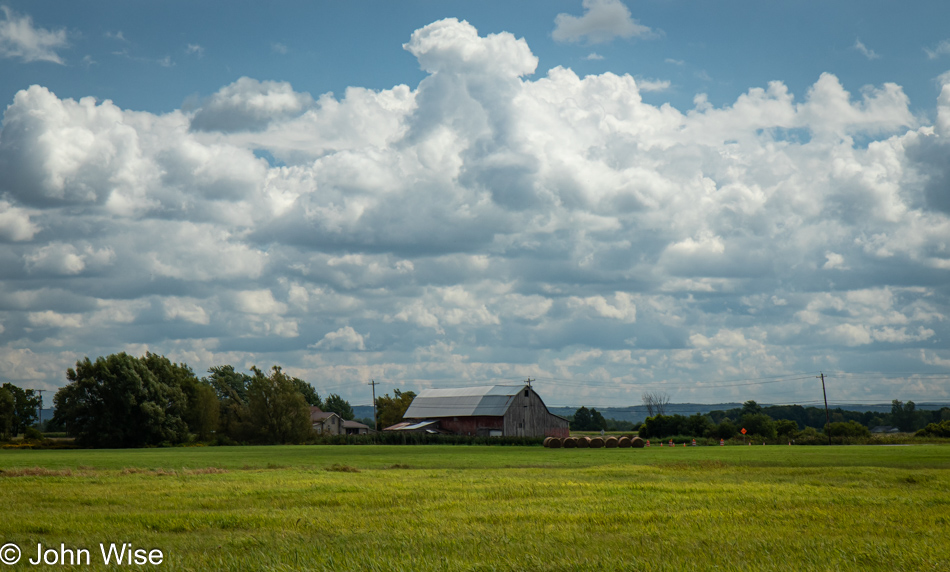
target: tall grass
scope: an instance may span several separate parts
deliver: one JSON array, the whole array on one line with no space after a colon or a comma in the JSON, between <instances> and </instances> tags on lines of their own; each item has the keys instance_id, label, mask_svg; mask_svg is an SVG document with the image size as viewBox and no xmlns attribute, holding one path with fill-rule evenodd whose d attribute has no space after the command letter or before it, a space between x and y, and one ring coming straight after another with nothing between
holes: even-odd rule
<instances>
[{"instance_id":1,"label":"tall grass","mask_svg":"<svg viewBox=\"0 0 950 572\"><path fill-rule=\"evenodd\" d=\"M165 568L177 570L686 570L950 570L950 448L937 446L901 447L689 447L648 449L549 450L537 447L246 447L117 451L2 451L0 464L0 540L35 548L35 544L97 547L99 542L125 541L166 552Z\"/></svg>"}]
</instances>

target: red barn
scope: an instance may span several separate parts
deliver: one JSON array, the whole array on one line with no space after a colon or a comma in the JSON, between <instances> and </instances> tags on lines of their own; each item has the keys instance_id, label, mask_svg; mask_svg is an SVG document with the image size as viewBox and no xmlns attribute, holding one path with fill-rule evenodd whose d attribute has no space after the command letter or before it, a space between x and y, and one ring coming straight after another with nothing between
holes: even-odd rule
<instances>
[{"instance_id":1,"label":"red barn","mask_svg":"<svg viewBox=\"0 0 950 572\"><path fill-rule=\"evenodd\" d=\"M415 397L403 418L414 423L406 427L418 426L420 422L432 422L426 425L437 425L440 432L444 432L462 435L484 436L569 437L568 419L550 413L537 393L528 385L509 386L498 385L491 386L451 389L425 389Z\"/></svg>"}]
</instances>

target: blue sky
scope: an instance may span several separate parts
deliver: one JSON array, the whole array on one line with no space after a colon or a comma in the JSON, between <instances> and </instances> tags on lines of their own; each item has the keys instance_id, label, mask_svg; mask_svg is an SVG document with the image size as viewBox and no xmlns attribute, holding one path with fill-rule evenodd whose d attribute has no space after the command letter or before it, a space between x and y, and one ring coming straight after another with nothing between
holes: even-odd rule
<instances>
[{"instance_id":1,"label":"blue sky","mask_svg":"<svg viewBox=\"0 0 950 572\"><path fill-rule=\"evenodd\" d=\"M950 35L945 2L712 2L590 0L537 2L2 2L0 14L0 98L5 104L0 154L0 377L23 386L53 389L65 383L64 370L84 355L153 351L190 364L199 374L214 365L281 365L321 389L367 404L366 382L373 377L387 388L447 387L534 378L549 402L560 405L636 404L643 391L666 390L678 401L814 402L818 371L833 372L828 397L844 401L948 400L950 283Z\"/></svg>"},{"instance_id":2,"label":"blue sky","mask_svg":"<svg viewBox=\"0 0 950 572\"><path fill-rule=\"evenodd\" d=\"M778 79L800 94L824 72L834 73L850 91L891 81L900 84L920 111L930 109L939 90L934 78L947 70L946 57L929 58L926 50L936 51L946 38L946 3L929 1L900 4L888 1L796 2L694 2L658 0L628 3L632 18L655 31L656 35L592 43L586 39L560 43L552 38L557 14L583 15L584 11L576 1L524 2L322 2L78 2L5 2L10 9L33 18L37 27L66 32L65 46L55 49L66 65L24 65L15 59L2 60L3 94L8 102L19 88L36 82L73 99L92 94L130 109L163 113L177 108L191 95L206 96L241 76L292 82L297 90L313 93L341 92L349 85L382 90L401 83L413 85L424 78L414 57L399 48L414 30L446 16L467 20L481 31L508 31L526 40L540 60L537 75L561 64L582 75L607 71L672 82L665 94L650 97L657 103L669 101L681 109L690 106L695 93L707 93L715 105L729 104L750 87ZM603 56L602 60L586 60L592 54Z\"/></svg>"}]
</instances>

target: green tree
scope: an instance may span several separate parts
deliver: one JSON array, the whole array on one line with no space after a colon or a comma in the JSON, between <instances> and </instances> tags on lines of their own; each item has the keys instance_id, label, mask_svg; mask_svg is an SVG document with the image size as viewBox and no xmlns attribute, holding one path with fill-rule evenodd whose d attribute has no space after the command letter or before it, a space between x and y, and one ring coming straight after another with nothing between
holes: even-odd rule
<instances>
[{"instance_id":1,"label":"green tree","mask_svg":"<svg viewBox=\"0 0 950 572\"><path fill-rule=\"evenodd\" d=\"M700 413L697 413L687 418L686 427L686 434L698 437L706 436L709 432L713 430L714 426L711 419L707 416Z\"/></svg>"},{"instance_id":2,"label":"green tree","mask_svg":"<svg viewBox=\"0 0 950 572\"><path fill-rule=\"evenodd\" d=\"M219 412L218 429L219 433L233 440L241 442L249 440L255 437L256 430L252 422L248 405L248 387L252 379L249 375L237 371L230 365L212 367L207 371L210 375L202 380L215 390L219 405Z\"/></svg>"},{"instance_id":3,"label":"green tree","mask_svg":"<svg viewBox=\"0 0 950 572\"><path fill-rule=\"evenodd\" d=\"M763 413L762 408L755 400L749 400L744 403L740 414L744 416L745 415L751 415Z\"/></svg>"},{"instance_id":4,"label":"green tree","mask_svg":"<svg viewBox=\"0 0 950 572\"><path fill-rule=\"evenodd\" d=\"M734 437L738 431L738 429L734 423L730 419L726 418L721 420L719 424L716 427L714 433L715 437L721 439L730 439Z\"/></svg>"},{"instance_id":5,"label":"green tree","mask_svg":"<svg viewBox=\"0 0 950 572\"><path fill-rule=\"evenodd\" d=\"M825 434L831 437L842 437L865 438L870 437L870 430L866 427L856 421L852 420L847 422L834 422L825 426Z\"/></svg>"},{"instance_id":6,"label":"green tree","mask_svg":"<svg viewBox=\"0 0 950 572\"><path fill-rule=\"evenodd\" d=\"M187 416L187 421L189 428L199 440L209 440L218 429L220 425L221 405L214 389L208 383L200 383L196 388L193 396L189 401Z\"/></svg>"},{"instance_id":7,"label":"green tree","mask_svg":"<svg viewBox=\"0 0 950 572\"><path fill-rule=\"evenodd\" d=\"M220 416L220 410L215 391L207 381L199 380L191 369L185 364L175 364L165 357L157 354L147 353L145 357L141 358L146 367L157 377L159 383L172 387L179 387L185 395L187 403L185 411L182 417L186 422L190 432L196 435L199 439L206 440L210 438L212 433L217 430Z\"/></svg>"},{"instance_id":8,"label":"green tree","mask_svg":"<svg viewBox=\"0 0 950 572\"><path fill-rule=\"evenodd\" d=\"M416 395L414 392L410 391L403 392L398 389L394 389L394 397L390 397L388 393L383 396L377 398L376 404L378 423L380 429L391 426L402 421L405 413L411 404Z\"/></svg>"},{"instance_id":9,"label":"green tree","mask_svg":"<svg viewBox=\"0 0 950 572\"><path fill-rule=\"evenodd\" d=\"M656 415L645 420L640 430L640 436L647 438L659 438L667 436L681 435L688 432L688 422L687 418L681 415L675 414L673 415Z\"/></svg>"},{"instance_id":10,"label":"green tree","mask_svg":"<svg viewBox=\"0 0 950 572\"><path fill-rule=\"evenodd\" d=\"M306 382L295 377L294 376L291 380L297 390L303 395L305 400L310 406L314 406L323 409L323 403L319 395L316 391L313 386Z\"/></svg>"},{"instance_id":11,"label":"green tree","mask_svg":"<svg viewBox=\"0 0 950 572\"><path fill-rule=\"evenodd\" d=\"M769 439L776 439L776 430L774 422L769 416L762 413L746 414L742 416L741 422L741 426L746 429L749 435L755 435Z\"/></svg>"},{"instance_id":12,"label":"green tree","mask_svg":"<svg viewBox=\"0 0 950 572\"><path fill-rule=\"evenodd\" d=\"M915 430L915 410L916 406L913 401L909 401L905 404L896 399L892 401L892 408L891 413L892 423L904 432L909 432Z\"/></svg>"},{"instance_id":13,"label":"green tree","mask_svg":"<svg viewBox=\"0 0 950 572\"><path fill-rule=\"evenodd\" d=\"M76 438L79 444L97 447L136 447L166 443L179 443L188 439L188 427L183 417L187 408L187 398L180 384L186 376L187 366L174 366L171 372L162 360L156 360L151 353L139 359L125 353L118 353L91 362L88 357L76 363L76 368L67 370L68 383L54 395L55 415ZM160 370L157 374L149 369L149 363Z\"/></svg>"},{"instance_id":14,"label":"green tree","mask_svg":"<svg viewBox=\"0 0 950 572\"><path fill-rule=\"evenodd\" d=\"M12 436L14 437L23 432L27 428L32 426L38 419L38 411L41 405L41 398L31 389L25 390L19 387L9 383L4 383L1 387L11 394L14 400L14 414L11 428Z\"/></svg>"},{"instance_id":15,"label":"green tree","mask_svg":"<svg viewBox=\"0 0 950 572\"><path fill-rule=\"evenodd\" d=\"M0 388L0 439L4 440L8 439L12 436L12 432L15 416L15 400L12 394L6 388Z\"/></svg>"},{"instance_id":16,"label":"green tree","mask_svg":"<svg viewBox=\"0 0 950 572\"><path fill-rule=\"evenodd\" d=\"M599 431L606 430L607 426L607 422L603 415L594 408L590 410L591 416L590 430Z\"/></svg>"},{"instance_id":17,"label":"green tree","mask_svg":"<svg viewBox=\"0 0 950 572\"><path fill-rule=\"evenodd\" d=\"M210 367L208 371L211 375L203 379L214 388L220 400L231 400L242 403L246 403L247 399L247 389L252 377L244 373L236 372L231 365Z\"/></svg>"},{"instance_id":18,"label":"green tree","mask_svg":"<svg viewBox=\"0 0 950 572\"><path fill-rule=\"evenodd\" d=\"M799 429L798 424L794 421L786 419L775 420L775 428L777 436L786 438L790 438L792 435L796 434Z\"/></svg>"},{"instance_id":19,"label":"green tree","mask_svg":"<svg viewBox=\"0 0 950 572\"><path fill-rule=\"evenodd\" d=\"M301 443L309 438L312 430L309 405L290 378L282 372L280 367L275 365L268 377L256 367L252 367L253 376L248 387L248 411L259 440L274 443Z\"/></svg>"},{"instance_id":20,"label":"green tree","mask_svg":"<svg viewBox=\"0 0 950 572\"><path fill-rule=\"evenodd\" d=\"M583 406L574 413L573 420L570 424L570 428L577 431L590 431L592 422L590 410Z\"/></svg>"},{"instance_id":21,"label":"green tree","mask_svg":"<svg viewBox=\"0 0 950 572\"><path fill-rule=\"evenodd\" d=\"M333 412L338 414L343 420L353 420L355 415L351 406L346 400L336 394L329 394L327 398L324 400L322 410L326 412Z\"/></svg>"}]
</instances>

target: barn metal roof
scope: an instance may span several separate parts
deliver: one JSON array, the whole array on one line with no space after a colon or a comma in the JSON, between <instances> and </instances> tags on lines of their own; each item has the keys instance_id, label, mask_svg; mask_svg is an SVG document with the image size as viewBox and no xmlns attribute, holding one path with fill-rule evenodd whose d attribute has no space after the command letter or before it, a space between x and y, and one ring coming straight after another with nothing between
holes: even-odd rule
<instances>
[{"instance_id":1,"label":"barn metal roof","mask_svg":"<svg viewBox=\"0 0 950 572\"><path fill-rule=\"evenodd\" d=\"M516 395L526 387L525 385L513 386L496 385L489 386L447 389L424 389L417 395L404 415L404 419L413 419L464 416L503 416L508 409Z\"/></svg>"}]
</instances>

